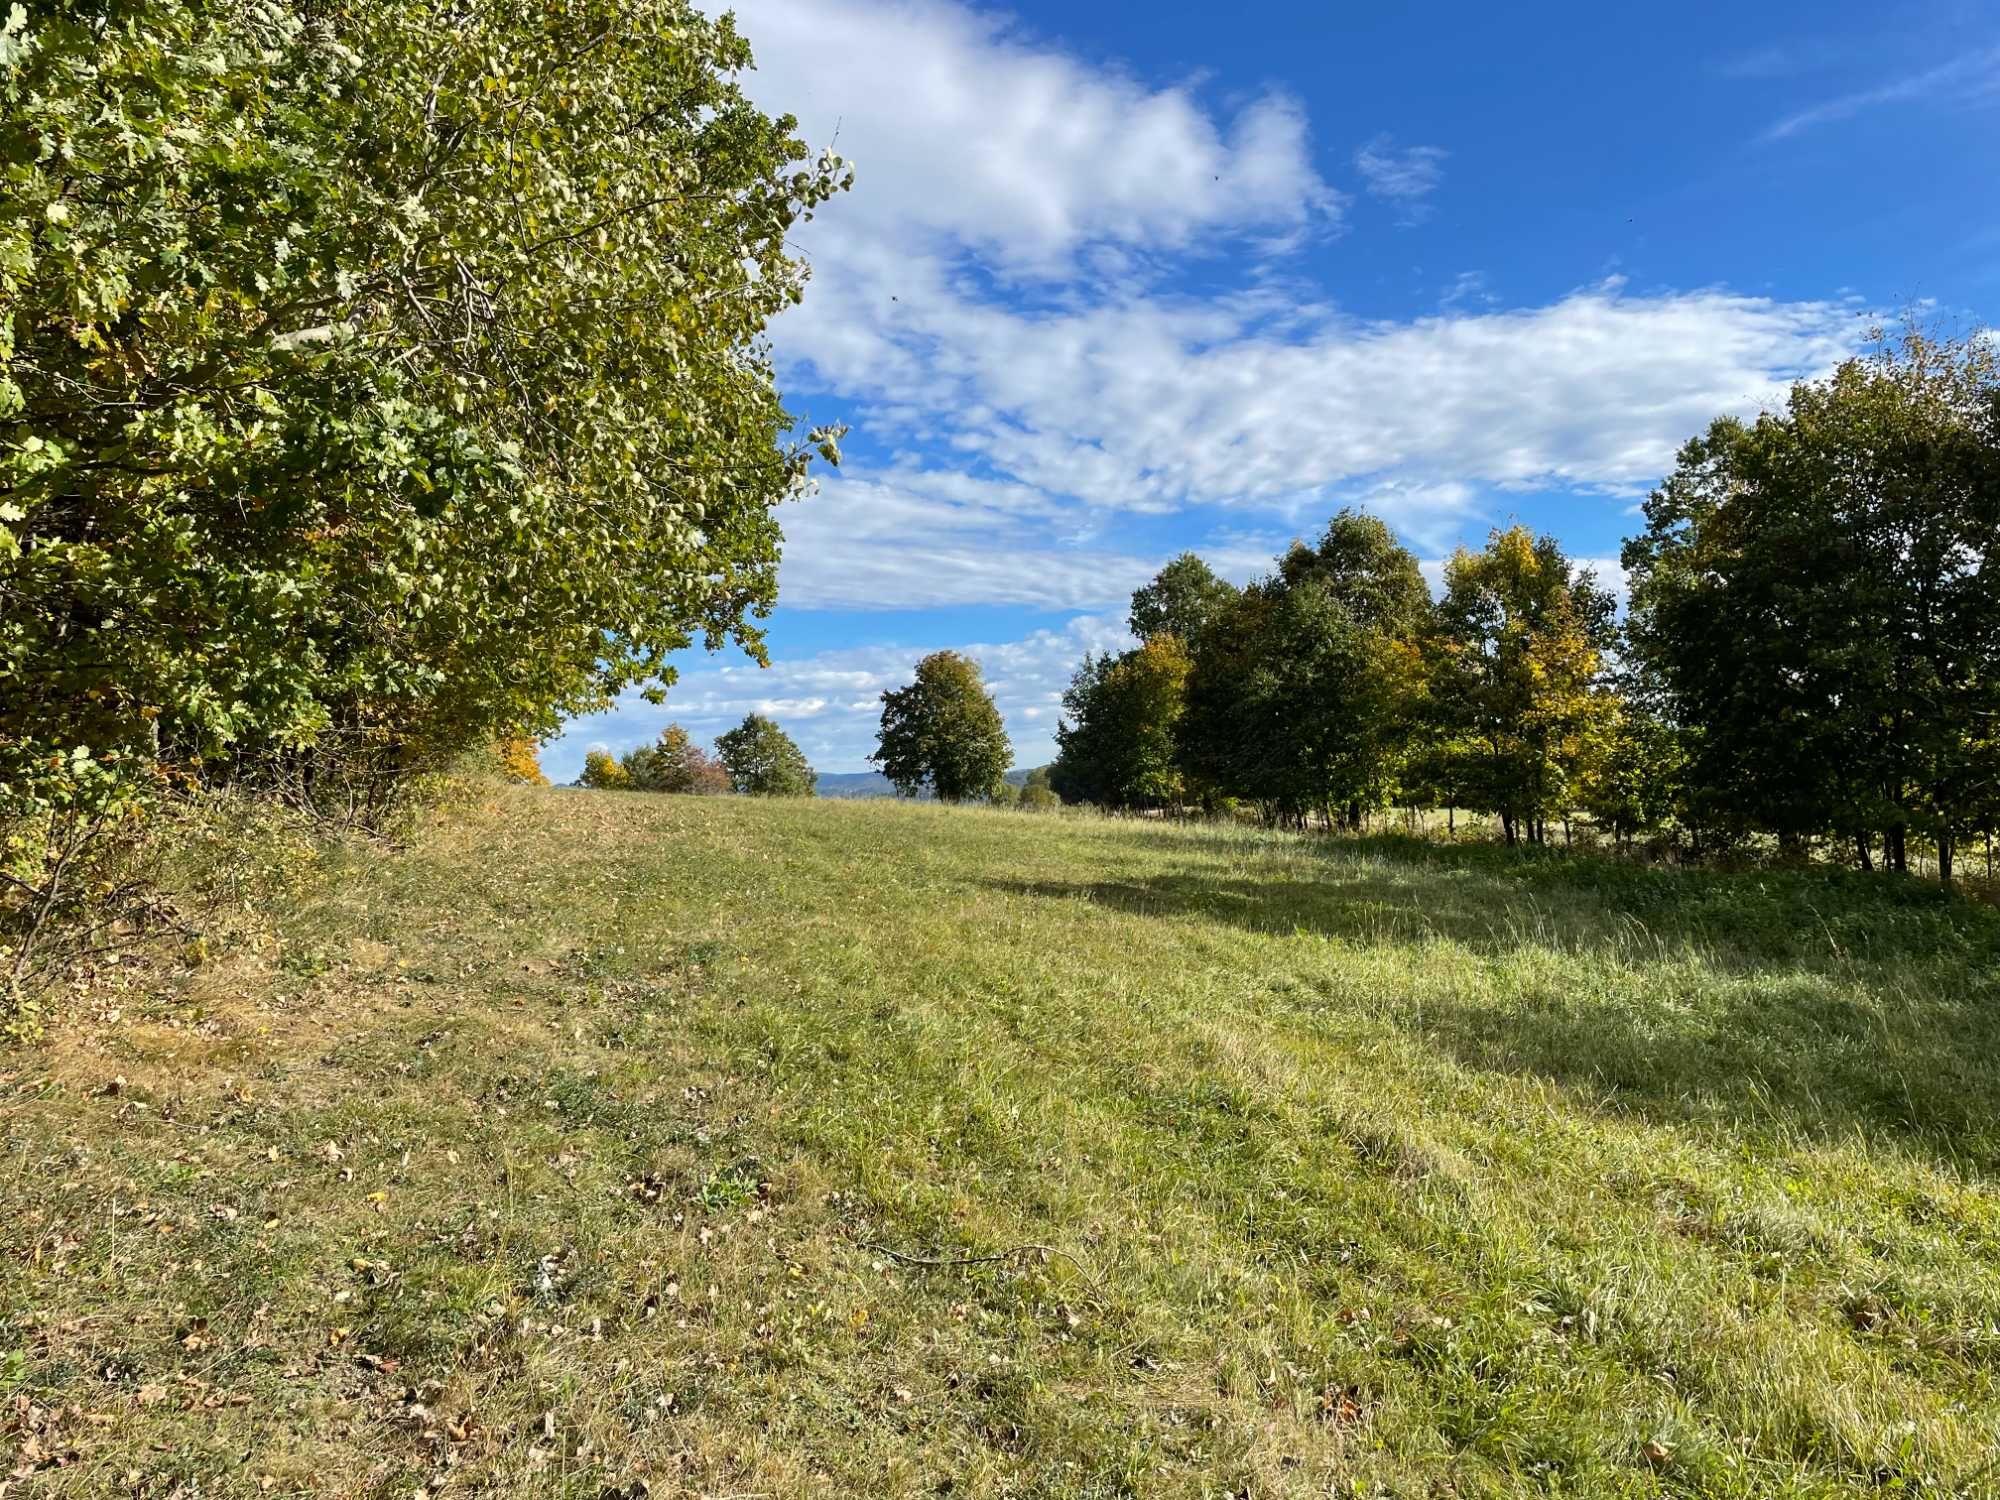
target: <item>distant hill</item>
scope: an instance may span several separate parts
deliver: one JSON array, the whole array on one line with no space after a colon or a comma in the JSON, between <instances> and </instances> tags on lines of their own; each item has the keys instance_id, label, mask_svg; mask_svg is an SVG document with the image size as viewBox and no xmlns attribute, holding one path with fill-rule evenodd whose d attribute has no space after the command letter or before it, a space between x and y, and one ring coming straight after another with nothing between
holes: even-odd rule
<instances>
[{"instance_id":1,"label":"distant hill","mask_svg":"<svg viewBox=\"0 0 2000 1500\"><path fill-rule=\"evenodd\" d=\"M840 798L861 798L890 797L895 795L895 789L886 777L876 770L852 773L819 773L816 784L816 794L821 797Z\"/></svg>"},{"instance_id":2,"label":"distant hill","mask_svg":"<svg viewBox=\"0 0 2000 1500\"><path fill-rule=\"evenodd\" d=\"M895 789L886 777L877 771L850 773L820 773L816 785L817 795L830 798L863 798L894 797ZM1023 768L1008 772L1004 780L1018 788L1025 784L1032 768Z\"/></svg>"}]
</instances>

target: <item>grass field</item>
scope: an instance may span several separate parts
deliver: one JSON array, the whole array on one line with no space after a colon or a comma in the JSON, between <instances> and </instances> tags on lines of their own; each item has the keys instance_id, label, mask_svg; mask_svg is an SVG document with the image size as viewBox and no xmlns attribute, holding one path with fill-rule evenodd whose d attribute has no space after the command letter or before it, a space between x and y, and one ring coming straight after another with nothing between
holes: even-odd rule
<instances>
[{"instance_id":1,"label":"grass field","mask_svg":"<svg viewBox=\"0 0 2000 1500\"><path fill-rule=\"evenodd\" d=\"M2000 913L1885 877L1673 874L1589 859L872 803L782 804L510 789L427 825L406 852L344 854L276 924L273 944L178 977L158 971L35 1047L0 1055L0 1488L10 1495L727 1496L2000 1495Z\"/></svg>"}]
</instances>

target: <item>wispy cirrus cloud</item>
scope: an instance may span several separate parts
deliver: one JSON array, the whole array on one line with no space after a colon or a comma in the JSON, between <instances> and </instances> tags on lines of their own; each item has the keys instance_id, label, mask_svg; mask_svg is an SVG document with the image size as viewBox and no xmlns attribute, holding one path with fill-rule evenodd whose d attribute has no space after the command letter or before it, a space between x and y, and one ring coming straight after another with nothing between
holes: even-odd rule
<instances>
[{"instance_id":1,"label":"wispy cirrus cloud","mask_svg":"<svg viewBox=\"0 0 2000 1500\"><path fill-rule=\"evenodd\" d=\"M1790 38L1721 57L1710 66L1717 77L1739 81L1765 81L1819 71L1846 62L1854 56L1853 44L1820 38Z\"/></svg>"},{"instance_id":2,"label":"wispy cirrus cloud","mask_svg":"<svg viewBox=\"0 0 2000 1500\"><path fill-rule=\"evenodd\" d=\"M1841 122L1883 107L1921 103L1938 103L1954 107L2000 101L2000 44L1968 52L1937 65L1829 99L1778 120L1760 138L1767 143L1794 137L1819 127Z\"/></svg>"},{"instance_id":3,"label":"wispy cirrus cloud","mask_svg":"<svg viewBox=\"0 0 2000 1500\"><path fill-rule=\"evenodd\" d=\"M1356 151L1353 161L1370 196L1390 203L1398 209L1398 221L1406 227L1421 222L1431 210L1428 200L1442 184L1448 152L1444 148L1426 145L1398 146L1390 135L1379 135Z\"/></svg>"}]
</instances>

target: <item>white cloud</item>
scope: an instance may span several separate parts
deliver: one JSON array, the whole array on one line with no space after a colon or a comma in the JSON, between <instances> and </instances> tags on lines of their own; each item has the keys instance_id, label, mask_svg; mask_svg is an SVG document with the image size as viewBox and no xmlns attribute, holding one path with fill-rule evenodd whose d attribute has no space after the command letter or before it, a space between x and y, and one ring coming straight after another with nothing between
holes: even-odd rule
<instances>
[{"instance_id":1,"label":"white cloud","mask_svg":"<svg viewBox=\"0 0 2000 1500\"><path fill-rule=\"evenodd\" d=\"M1312 168L1304 113L1287 97L1267 95L1227 120L1214 119L1187 88L1154 88L1032 42L996 15L924 0L728 0L757 56L757 73L747 81L753 98L798 116L807 138L833 147L856 164L857 188L827 214L832 220L901 239L927 233L957 243L1012 271L1056 271L1087 243L1173 248L1215 230L1290 230L1338 216L1339 199Z\"/></svg>"},{"instance_id":2,"label":"white cloud","mask_svg":"<svg viewBox=\"0 0 2000 1500\"><path fill-rule=\"evenodd\" d=\"M809 608L917 609L976 604L1014 605L1049 610L1094 609L1122 600L1157 568L1157 561L1077 544L1093 533L1079 530L1076 509L1025 486L945 471L862 472L824 479L817 494L784 512L785 549L779 596L788 603Z\"/></svg>"},{"instance_id":3,"label":"white cloud","mask_svg":"<svg viewBox=\"0 0 2000 1500\"><path fill-rule=\"evenodd\" d=\"M895 306L857 290L854 260L841 255L815 306L780 330L779 347L828 386L879 405L871 419L948 432L951 447L1034 489L1106 508L1164 512L1193 504L1247 503L1288 508L1331 487L1367 482L1420 488L1445 483L1506 488L1561 486L1621 493L1649 486L1667 468L1678 445L1721 413L1753 411L1778 399L1791 380L1837 362L1857 341L1862 323L1847 302L1784 302L1716 290L1633 296L1612 280L1536 308L1448 313L1407 323L1360 323L1319 307L1303 315L1263 294L1219 302L1133 296L1060 311L1025 311L956 291L935 266L909 269L930 279Z\"/></svg>"},{"instance_id":4,"label":"white cloud","mask_svg":"<svg viewBox=\"0 0 2000 1500\"><path fill-rule=\"evenodd\" d=\"M1442 184L1448 151L1436 146L1398 147L1391 136L1381 134L1355 152L1354 161L1370 196L1392 203L1399 209L1399 222L1407 227L1422 221L1429 211L1427 200Z\"/></svg>"},{"instance_id":5,"label":"white cloud","mask_svg":"<svg viewBox=\"0 0 2000 1500\"><path fill-rule=\"evenodd\" d=\"M1246 505L1291 517L1360 495L1398 527L1432 526L1476 507L1479 492L1536 487L1636 493L1657 480L1680 443L1722 412L1750 412L1850 350L1859 327L1846 303L1788 303L1712 290L1634 296L1608 281L1536 308L1497 309L1475 279L1460 278L1437 316L1408 322L1359 322L1283 270L1286 237L1329 226L1337 207L1313 160L1297 106L1276 97L1218 117L1188 88L1156 88L1040 44L990 14L932 0L747 0L737 8L760 61L751 92L800 115L807 138L836 143L856 163L857 186L800 233L815 272L805 303L778 323L774 341L797 408L819 390L860 405L860 431L932 472L910 508L938 505L943 471L974 470L1042 498L1050 536L1091 536L1118 512L1169 512L1195 505ZM1031 583L985 555L999 526L974 508L941 518L923 544L883 534L879 564L816 562L846 525L838 496L793 516L787 599L877 602L906 579L920 587L909 603L1012 602L1083 606L1094 564L1078 557ZM1385 136L1359 153L1374 192L1419 204L1442 172L1440 147L1399 147ZM1227 243L1237 285L1198 296L1167 291L1164 270L1196 249Z\"/></svg>"},{"instance_id":6,"label":"white cloud","mask_svg":"<svg viewBox=\"0 0 2000 1500\"><path fill-rule=\"evenodd\" d=\"M1340 229L1344 203L1318 170L1304 113L1283 94L1218 111L1193 88L1138 81L1042 43L995 15L936 0L703 0L735 9L759 59L752 96L800 117L802 135L855 161L857 186L798 232L815 274L804 304L778 321L773 336L792 407L809 412L816 394L857 408L862 450L892 455L828 478L818 496L786 510L781 597L789 607L938 609L977 604L1087 613L1066 628L966 649L984 664L1025 766L1048 760L1059 695L1082 651L1121 645L1125 597L1171 553L1141 516L1227 506L1242 520L1196 545L1218 570L1240 581L1266 570L1295 530L1308 541L1341 504L1365 504L1433 557L1463 534L1475 543L1507 491L1566 489L1631 497L1656 481L1682 441L1722 412L1750 413L1851 350L1864 324L1847 301L1784 302L1717 289L1633 293L1611 280L1534 307L1500 308L1474 272L1447 287L1435 317L1364 322L1300 274L1292 252ZM823 770L860 770L873 743L881 690L905 682L921 651L871 646L779 661L768 670L698 661L658 709L635 698L573 727L545 758L558 780L574 776L588 743L629 749L676 719L707 740L755 710L780 718ZM1380 137L1354 158L1367 190L1409 215L1437 193L1446 154ZM1194 258L1221 289L1191 293L1182 272Z\"/></svg>"}]
</instances>

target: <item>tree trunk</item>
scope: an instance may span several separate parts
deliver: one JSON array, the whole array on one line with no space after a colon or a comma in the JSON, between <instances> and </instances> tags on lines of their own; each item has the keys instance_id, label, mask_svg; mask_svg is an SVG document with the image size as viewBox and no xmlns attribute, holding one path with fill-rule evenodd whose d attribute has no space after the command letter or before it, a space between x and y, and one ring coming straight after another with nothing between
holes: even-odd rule
<instances>
[{"instance_id":1,"label":"tree trunk","mask_svg":"<svg viewBox=\"0 0 2000 1500\"><path fill-rule=\"evenodd\" d=\"M1455 839L1455 804L1447 808L1448 822L1448 837ZM1989 856L1989 867L1991 862L1991 839L1989 834L1988 842Z\"/></svg>"},{"instance_id":2,"label":"tree trunk","mask_svg":"<svg viewBox=\"0 0 2000 1500\"><path fill-rule=\"evenodd\" d=\"M1901 824L1892 826L1886 833L1884 855L1888 868L1898 874L1906 874L1908 870L1905 830Z\"/></svg>"},{"instance_id":3,"label":"tree trunk","mask_svg":"<svg viewBox=\"0 0 2000 1500\"><path fill-rule=\"evenodd\" d=\"M1517 841L1517 832L1513 816L1510 811L1502 810L1500 814L1503 827L1504 842L1510 847L1515 845Z\"/></svg>"},{"instance_id":4,"label":"tree trunk","mask_svg":"<svg viewBox=\"0 0 2000 1500\"><path fill-rule=\"evenodd\" d=\"M1938 833L1937 848L1940 883L1947 891L1954 888L1953 863L1955 848L1955 839L1953 834L1947 831Z\"/></svg>"},{"instance_id":5,"label":"tree trunk","mask_svg":"<svg viewBox=\"0 0 2000 1500\"><path fill-rule=\"evenodd\" d=\"M1856 845L1860 869L1865 872L1873 872L1874 866L1871 851L1871 842L1869 834L1864 830L1856 833Z\"/></svg>"},{"instance_id":6,"label":"tree trunk","mask_svg":"<svg viewBox=\"0 0 2000 1500\"><path fill-rule=\"evenodd\" d=\"M1357 799L1350 799L1347 808L1347 816L1349 829L1357 833L1362 831L1363 826L1362 821L1363 815L1361 802Z\"/></svg>"}]
</instances>

